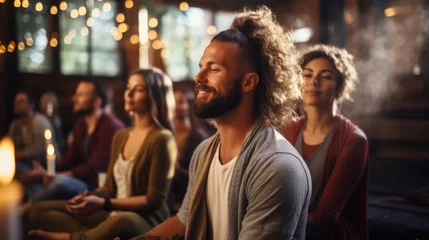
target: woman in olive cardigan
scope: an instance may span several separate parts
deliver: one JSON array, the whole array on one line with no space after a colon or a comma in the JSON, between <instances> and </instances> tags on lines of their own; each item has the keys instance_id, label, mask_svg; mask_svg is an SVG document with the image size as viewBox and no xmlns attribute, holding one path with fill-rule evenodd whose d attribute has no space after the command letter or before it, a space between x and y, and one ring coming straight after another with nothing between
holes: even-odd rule
<instances>
[{"instance_id":1,"label":"woman in olive cardigan","mask_svg":"<svg viewBox=\"0 0 429 240\"><path fill-rule=\"evenodd\" d=\"M46 201L35 205L29 215L31 224L36 230L29 231L29 235L49 239L112 239L117 236L126 239L146 232L169 217L169 211L166 203L166 199L174 172L177 149L171 124L174 107L174 97L172 91L172 84L169 78L157 69L137 70L130 75L124 96L125 102L125 110L131 113L134 119L134 126L117 132L113 140L111 155L105 186L98 189L92 193L84 192L67 201Z\"/></svg>"}]
</instances>

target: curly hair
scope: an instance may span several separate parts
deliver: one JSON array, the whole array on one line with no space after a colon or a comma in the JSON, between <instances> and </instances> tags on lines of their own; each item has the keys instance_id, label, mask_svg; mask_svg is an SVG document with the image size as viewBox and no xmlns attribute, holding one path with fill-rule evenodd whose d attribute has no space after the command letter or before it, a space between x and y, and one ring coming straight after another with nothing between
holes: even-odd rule
<instances>
[{"instance_id":1,"label":"curly hair","mask_svg":"<svg viewBox=\"0 0 429 240\"><path fill-rule=\"evenodd\" d=\"M300 65L302 68L306 65L311 61L318 58L322 58L326 59L332 63L335 67L338 73L337 82L336 101L338 104L346 100L352 101L351 94L355 89L355 87L359 80L357 72L354 65L354 57L344 49L341 49L334 46L318 44L307 49L303 55L301 59Z\"/></svg>"},{"instance_id":2,"label":"curly hair","mask_svg":"<svg viewBox=\"0 0 429 240\"><path fill-rule=\"evenodd\" d=\"M240 48L243 49L251 66L256 69L260 79L256 89L256 108L257 114L263 117L267 121L274 125L278 125L286 120L290 120L296 117L294 110L298 105L301 99L302 79L301 69L298 63L298 56L290 32L285 32L276 20L275 17L269 8L264 5L255 10L250 10L246 8L236 15L230 29L220 33L211 40L230 41L237 43Z\"/></svg>"}]
</instances>

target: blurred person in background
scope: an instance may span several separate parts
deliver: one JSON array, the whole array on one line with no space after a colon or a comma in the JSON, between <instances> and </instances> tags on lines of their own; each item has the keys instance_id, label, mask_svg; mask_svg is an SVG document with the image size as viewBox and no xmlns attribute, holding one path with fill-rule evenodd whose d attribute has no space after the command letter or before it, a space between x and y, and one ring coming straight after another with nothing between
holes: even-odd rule
<instances>
[{"instance_id":1,"label":"blurred person in background","mask_svg":"<svg viewBox=\"0 0 429 240\"><path fill-rule=\"evenodd\" d=\"M120 120L113 116L104 112L104 108L107 102L107 95L104 83L98 80L86 80L79 83L72 98L73 104L73 112L80 117L77 121L73 129L73 140L65 155L61 161L56 163L56 171L55 175L48 175L44 167L40 164L36 164L31 172L27 173L26 177L31 178L43 178L45 187L40 190L32 197L27 205L31 205L40 201L54 199L68 199L83 191L94 189L98 184L98 172L106 172L109 163L110 155L110 150L113 137L117 130L123 128L123 124Z\"/></svg>"},{"instance_id":2,"label":"blurred person in background","mask_svg":"<svg viewBox=\"0 0 429 240\"><path fill-rule=\"evenodd\" d=\"M192 112L191 107L195 99L195 95L193 91L181 89L175 89L174 94L176 105L174 119L174 124L176 135L176 140L178 148L178 158L176 164L175 176L173 180L169 200L170 209L173 215L179 210L186 192L189 175L188 171L191 158L195 149L202 141L208 137L208 136L199 125L195 123Z\"/></svg>"},{"instance_id":3,"label":"blurred person in background","mask_svg":"<svg viewBox=\"0 0 429 240\"><path fill-rule=\"evenodd\" d=\"M47 117L50 121L54 131L53 130L53 135L60 151L63 153L65 149L65 140L63 137L62 126L62 122L58 112L58 98L56 94L51 91L47 91L42 94L39 103L40 112Z\"/></svg>"}]
</instances>

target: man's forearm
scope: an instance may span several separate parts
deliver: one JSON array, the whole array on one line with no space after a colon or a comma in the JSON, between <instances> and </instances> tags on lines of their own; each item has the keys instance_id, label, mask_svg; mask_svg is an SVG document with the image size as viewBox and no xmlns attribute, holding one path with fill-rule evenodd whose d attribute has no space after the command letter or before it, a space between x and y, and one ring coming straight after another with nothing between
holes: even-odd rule
<instances>
[{"instance_id":1,"label":"man's forearm","mask_svg":"<svg viewBox=\"0 0 429 240\"><path fill-rule=\"evenodd\" d=\"M181 222L178 218L177 216L173 216L156 227L147 233L144 234L136 237L131 240L135 240L154 239L166 240L164 239L182 239L185 234L186 227Z\"/></svg>"}]
</instances>

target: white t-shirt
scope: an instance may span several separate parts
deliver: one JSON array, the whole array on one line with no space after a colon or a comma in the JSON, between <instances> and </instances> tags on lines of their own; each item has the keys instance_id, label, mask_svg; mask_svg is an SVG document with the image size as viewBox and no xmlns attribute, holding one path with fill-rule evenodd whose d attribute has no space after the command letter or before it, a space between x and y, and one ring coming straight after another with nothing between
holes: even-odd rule
<instances>
[{"instance_id":1,"label":"white t-shirt","mask_svg":"<svg viewBox=\"0 0 429 240\"><path fill-rule=\"evenodd\" d=\"M228 239L228 195L229 187L235 164L237 157L235 157L229 162L223 165L221 163L219 157L220 145L219 145L210 166L207 183L207 202L209 218L212 229L212 239L220 240L224 240Z\"/></svg>"}]
</instances>

